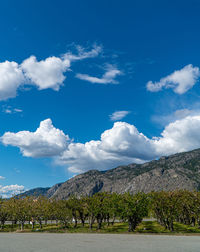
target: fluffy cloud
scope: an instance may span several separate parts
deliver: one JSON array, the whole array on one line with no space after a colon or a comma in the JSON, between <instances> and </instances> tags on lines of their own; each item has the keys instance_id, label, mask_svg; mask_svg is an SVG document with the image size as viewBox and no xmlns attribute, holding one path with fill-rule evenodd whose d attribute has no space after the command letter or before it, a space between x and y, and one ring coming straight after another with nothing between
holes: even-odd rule
<instances>
[{"instance_id":1,"label":"fluffy cloud","mask_svg":"<svg viewBox=\"0 0 200 252\"><path fill-rule=\"evenodd\" d=\"M115 121L120 120L127 116L130 112L131 111L117 111L113 113L109 116L111 121Z\"/></svg>"},{"instance_id":2,"label":"fluffy cloud","mask_svg":"<svg viewBox=\"0 0 200 252\"><path fill-rule=\"evenodd\" d=\"M101 149L101 141L92 141L88 142L84 143L86 144L78 143L71 143L61 156L57 157L55 160L56 164L63 165L67 166L70 171L76 173L80 173L92 169L105 170L116 167L116 166L134 162L140 162L137 159L124 156L124 157L121 156L117 154L108 152Z\"/></svg>"},{"instance_id":3,"label":"fluffy cloud","mask_svg":"<svg viewBox=\"0 0 200 252\"><path fill-rule=\"evenodd\" d=\"M65 164L69 166L69 170L73 172L81 172L86 171L92 169L104 170L116 167L116 166L130 163L134 162L139 163L143 162L143 159L149 159L153 157L153 150L151 145L151 141L142 134L138 132L134 126L124 122L116 122L111 130L106 130L101 136L101 140L97 141L91 141L84 144L80 143L70 143L66 151L59 157L57 157L57 163L61 164Z\"/></svg>"},{"instance_id":4,"label":"fluffy cloud","mask_svg":"<svg viewBox=\"0 0 200 252\"><path fill-rule=\"evenodd\" d=\"M52 125L52 121L49 119L47 119L41 122L39 127L35 132L23 131L17 132L19 133L6 132L1 138L2 143L6 145L10 145L15 146L20 148L20 150L24 156L31 157L42 157L53 156L58 155L67 148L69 137L63 133L64 132L58 129L57 129Z\"/></svg>"},{"instance_id":5,"label":"fluffy cloud","mask_svg":"<svg viewBox=\"0 0 200 252\"><path fill-rule=\"evenodd\" d=\"M102 149L108 152L117 154L121 156L125 156L127 157L147 160L153 158L151 157L155 157L153 145L152 147L152 140L148 139L145 135L139 132L135 126L124 122L116 122L112 128L103 132L101 136L101 149Z\"/></svg>"},{"instance_id":6,"label":"fluffy cloud","mask_svg":"<svg viewBox=\"0 0 200 252\"><path fill-rule=\"evenodd\" d=\"M182 119L176 121L166 126L164 130L161 134L161 137L157 138L154 139L154 145L158 156L165 155L169 155L175 153L187 151L198 148L200 148L200 135L199 131L200 127L200 115L197 115L193 116L188 116Z\"/></svg>"},{"instance_id":7,"label":"fluffy cloud","mask_svg":"<svg viewBox=\"0 0 200 252\"><path fill-rule=\"evenodd\" d=\"M86 74L82 74L80 73L76 74L76 78L87 81L92 83L103 84L116 84L118 83L115 79L117 76L122 74L122 72L113 66L112 65L108 65L106 68L106 71L101 78L91 76Z\"/></svg>"},{"instance_id":8,"label":"fluffy cloud","mask_svg":"<svg viewBox=\"0 0 200 252\"><path fill-rule=\"evenodd\" d=\"M23 84L25 80L24 77L23 73L19 65L15 62L12 62L6 61L1 63L0 64L0 100L6 100L9 98L17 97L16 96L18 87Z\"/></svg>"},{"instance_id":9,"label":"fluffy cloud","mask_svg":"<svg viewBox=\"0 0 200 252\"><path fill-rule=\"evenodd\" d=\"M200 114L196 115L189 115L167 125L159 137L149 138L137 130L136 126L123 122L115 122L112 128L103 132L99 141L94 141L94 140L84 143L79 143L69 142L69 137L64 134L61 130L54 128L50 119L41 122L40 126L35 132L23 131L16 133L12 133L8 132L3 135L1 139L3 143L19 147L24 156L35 157L54 157L55 163L66 166L71 171L77 173L86 171L92 169L106 170L123 164L124 165L130 163L140 163L160 157L160 156L173 154L179 152L188 151L196 148L200 148L200 135L199 131L200 127Z\"/></svg>"},{"instance_id":10,"label":"fluffy cloud","mask_svg":"<svg viewBox=\"0 0 200 252\"><path fill-rule=\"evenodd\" d=\"M0 176L0 180L4 180L6 178L4 176Z\"/></svg>"},{"instance_id":11,"label":"fluffy cloud","mask_svg":"<svg viewBox=\"0 0 200 252\"><path fill-rule=\"evenodd\" d=\"M155 148L153 145L153 140L149 139L141 133L139 133L135 126L124 122L116 122L112 128L103 132L99 141L91 141L84 144L80 143L71 143L61 156L57 157L56 160L57 164L67 165L70 171L77 173L78 172L83 172L92 169L104 170L116 167L116 166L131 163L139 163L152 159L156 157Z\"/></svg>"},{"instance_id":12,"label":"fluffy cloud","mask_svg":"<svg viewBox=\"0 0 200 252\"><path fill-rule=\"evenodd\" d=\"M103 132L99 141L91 141L84 144L80 143L71 143L62 155L56 158L57 163L65 165L73 172L83 172L92 169L106 170L122 164L126 164L134 162L136 163L140 163L163 156L185 151L188 151L196 148L200 148L200 135L199 131L200 125L200 115L194 115L192 116L188 116L167 125L159 137L155 137L151 139L138 131L135 126L124 122L116 122L112 128Z\"/></svg>"},{"instance_id":13,"label":"fluffy cloud","mask_svg":"<svg viewBox=\"0 0 200 252\"><path fill-rule=\"evenodd\" d=\"M0 185L0 196L3 198L7 198L11 197L20 193L23 193L25 191L25 187L23 185L19 185L15 184L17 185L10 185L4 186Z\"/></svg>"},{"instance_id":14,"label":"fluffy cloud","mask_svg":"<svg viewBox=\"0 0 200 252\"><path fill-rule=\"evenodd\" d=\"M194 67L190 64L179 70L175 71L171 74L163 78L161 78L159 82L152 83L154 82L150 81L147 84L147 90L153 92L157 92L163 89L164 88L172 88L174 92L178 94L182 94L186 92L194 86L198 79L200 75L200 71L198 67Z\"/></svg>"},{"instance_id":15,"label":"fluffy cloud","mask_svg":"<svg viewBox=\"0 0 200 252\"><path fill-rule=\"evenodd\" d=\"M50 57L45 59L38 62L35 56L31 56L31 57L27 59L21 64L21 68L23 69L26 79L30 80L32 84L37 86L39 90L50 88L56 91L60 90L59 89L66 77L65 78L64 74L70 66L70 61L66 59L67 60L62 60L61 58L55 57Z\"/></svg>"},{"instance_id":16,"label":"fluffy cloud","mask_svg":"<svg viewBox=\"0 0 200 252\"><path fill-rule=\"evenodd\" d=\"M0 63L0 101L5 100L16 97L18 88L26 84L36 86L39 90L48 89L52 89L58 91L63 84L66 77L64 74L69 70L70 70L71 62L81 60L88 58L96 57L101 52L102 48L99 46L94 45L94 47L89 51L87 51L83 48L79 46L77 47L78 53L77 55L70 52L65 54L61 57L54 57L56 56L49 57L43 60L38 61L34 55L26 59L20 64L15 62L11 62L7 61Z\"/></svg>"}]
</instances>

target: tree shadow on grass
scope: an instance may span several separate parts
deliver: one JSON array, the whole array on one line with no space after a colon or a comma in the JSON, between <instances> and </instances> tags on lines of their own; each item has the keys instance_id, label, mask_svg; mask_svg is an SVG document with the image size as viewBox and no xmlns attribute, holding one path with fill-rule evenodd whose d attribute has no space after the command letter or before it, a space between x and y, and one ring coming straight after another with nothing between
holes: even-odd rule
<instances>
[{"instance_id":1,"label":"tree shadow on grass","mask_svg":"<svg viewBox=\"0 0 200 252\"><path fill-rule=\"evenodd\" d=\"M183 233L200 233L200 230L198 226L192 227L194 226L189 225L185 225L180 223L174 223L174 228L176 232Z\"/></svg>"},{"instance_id":2,"label":"tree shadow on grass","mask_svg":"<svg viewBox=\"0 0 200 252\"><path fill-rule=\"evenodd\" d=\"M146 221L142 222L136 229L136 232L143 233L168 233L169 231L167 230L158 223L155 221Z\"/></svg>"}]
</instances>

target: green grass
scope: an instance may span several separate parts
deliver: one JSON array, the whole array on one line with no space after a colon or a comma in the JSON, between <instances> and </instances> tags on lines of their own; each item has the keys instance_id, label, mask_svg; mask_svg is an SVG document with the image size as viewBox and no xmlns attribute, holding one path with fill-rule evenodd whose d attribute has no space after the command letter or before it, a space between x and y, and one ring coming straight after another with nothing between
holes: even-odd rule
<instances>
[{"instance_id":1,"label":"green grass","mask_svg":"<svg viewBox=\"0 0 200 252\"><path fill-rule=\"evenodd\" d=\"M200 234L200 230L198 226L192 227L194 226L186 225L174 222L174 231L172 232L166 229L158 223L155 221L145 221L147 222L143 222L136 228L136 232L143 233L147 233L164 234Z\"/></svg>"},{"instance_id":2,"label":"green grass","mask_svg":"<svg viewBox=\"0 0 200 252\"><path fill-rule=\"evenodd\" d=\"M84 228L81 224L78 224L77 228L74 228L72 224L69 224L67 228L64 228L61 224L57 225L53 224L43 225L43 229L40 229L39 225L35 225L35 226L34 230L31 229L31 225L26 224L23 231L20 230L19 225L14 225L13 229L10 225L5 225L4 229L0 230L0 232L37 232L60 233L121 233L128 234L128 223L116 223L113 225L107 226L107 224L103 224L101 230L97 230L97 224L94 224L93 229L91 230L89 229L89 225L87 224L86 223ZM178 223L174 223L174 232L169 232L171 231L167 230L162 226L155 221L144 221L139 225L133 233L148 234L200 234L200 229L197 227L199 226L193 227L189 225L185 225Z\"/></svg>"}]
</instances>

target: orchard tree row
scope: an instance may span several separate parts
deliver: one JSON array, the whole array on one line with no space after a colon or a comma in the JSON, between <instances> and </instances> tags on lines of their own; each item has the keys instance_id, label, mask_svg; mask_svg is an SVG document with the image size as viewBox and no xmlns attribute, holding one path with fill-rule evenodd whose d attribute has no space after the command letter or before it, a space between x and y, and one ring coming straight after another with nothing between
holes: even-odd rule
<instances>
[{"instance_id":1,"label":"orchard tree row","mask_svg":"<svg viewBox=\"0 0 200 252\"><path fill-rule=\"evenodd\" d=\"M74 228L76 228L78 223L81 223L83 227L86 222L89 223L89 227L91 230L96 222L97 224L97 228L101 230L103 222L107 225L114 225L115 221L128 222L129 226L128 230L133 231L141 223L143 218L150 215L156 217L159 223L167 229L174 231L174 222L178 222L190 225L200 225L200 192L191 192L181 190L183 191L165 192L153 192L148 194L138 193L133 195L129 193L120 194L112 193L98 193L92 196L87 196L77 197L73 196L66 200L60 200L48 199L44 197L27 197L19 198L15 197L8 199L0 199L0 220L1 228L3 229L6 221L11 221L12 226L19 224L23 231L25 222L28 222L32 224L32 229L34 229L36 222L39 223L41 230L43 224L50 220L60 223L64 229L68 227L70 223L74 222Z\"/></svg>"}]
</instances>

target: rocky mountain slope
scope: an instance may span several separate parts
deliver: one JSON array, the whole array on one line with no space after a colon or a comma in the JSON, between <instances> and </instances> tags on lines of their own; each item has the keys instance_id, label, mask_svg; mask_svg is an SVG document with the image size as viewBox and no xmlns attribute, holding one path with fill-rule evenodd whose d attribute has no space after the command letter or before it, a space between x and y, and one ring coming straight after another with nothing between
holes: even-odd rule
<instances>
[{"instance_id":1,"label":"rocky mountain slope","mask_svg":"<svg viewBox=\"0 0 200 252\"><path fill-rule=\"evenodd\" d=\"M63 183L58 184L48 189L42 194L50 198L52 197L58 199L66 199L71 195L76 194L77 196L82 195L92 195L97 192L115 192L120 193L129 192L134 193L139 191L148 192L152 191L169 190L181 189L194 190L200 190L200 149L199 149L188 152L180 153L142 164L132 164L125 166L120 166L114 169L103 171L91 170L85 173L76 176Z\"/></svg>"},{"instance_id":2,"label":"rocky mountain slope","mask_svg":"<svg viewBox=\"0 0 200 252\"><path fill-rule=\"evenodd\" d=\"M45 188L40 187L36 188L26 191L23 193L19 194L19 195L24 197L31 196L37 196L35 197L42 195L40 196L45 196L47 195L47 191L51 188L50 187L46 188Z\"/></svg>"}]
</instances>

